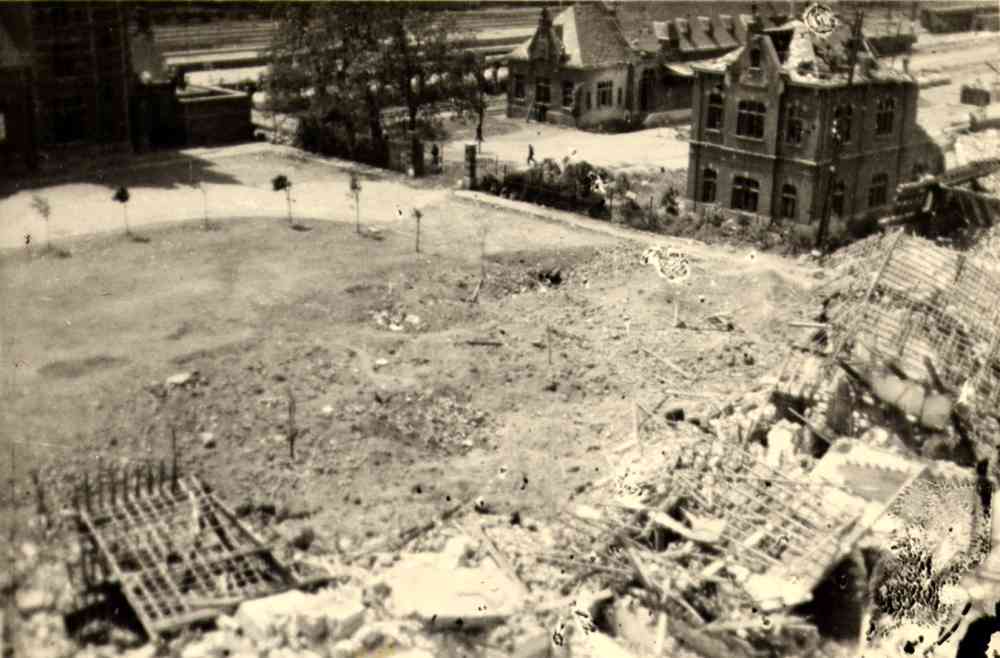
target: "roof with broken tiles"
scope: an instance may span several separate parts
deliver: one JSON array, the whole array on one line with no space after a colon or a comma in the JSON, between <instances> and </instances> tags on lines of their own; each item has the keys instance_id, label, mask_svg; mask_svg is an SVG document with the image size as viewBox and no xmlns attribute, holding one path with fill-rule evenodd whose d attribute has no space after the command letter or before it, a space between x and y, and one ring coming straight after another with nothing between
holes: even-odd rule
<instances>
[{"instance_id":1,"label":"roof with broken tiles","mask_svg":"<svg viewBox=\"0 0 1000 658\"><path fill-rule=\"evenodd\" d=\"M787 50L777 49L781 63L781 70L791 82L831 87L845 85L849 80L851 25L838 20L835 28L828 34L821 34L811 30L803 21L795 19L775 27L762 29L762 34L773 37L779 34L792 32ZM876 82L916 82L910 74L900 70L881 66L866 40L862 37L862 44L854 68L853 83ZM735 62L739 60L745 47L744 45L720 57L695 63L692 70L713 73L723 73Z\"/></svg>"},{"instance_id":2,"label":"roof with broken tiles","mask_svg":"<svg viewBox=\"0 0 1000 658\"><path fill-rule=\"evenodd\" d=\"M552 22L552 39L561 43L564 66L571 68L598 68L624 64L638 57L658 53L665 44L683 55L714 54L737 46L745 40L751 18L751 2L662 2L628 1L614 3L585 2L577 3L560 13ZM509 54L509 60L524 61L530 59L532 42L538 37L537 33ZM769 12L759 14L766 25L778 25L786 19L785 15ZM539 30L543 29L544 19L540 21Z\"/></svg>"}]
</instances>

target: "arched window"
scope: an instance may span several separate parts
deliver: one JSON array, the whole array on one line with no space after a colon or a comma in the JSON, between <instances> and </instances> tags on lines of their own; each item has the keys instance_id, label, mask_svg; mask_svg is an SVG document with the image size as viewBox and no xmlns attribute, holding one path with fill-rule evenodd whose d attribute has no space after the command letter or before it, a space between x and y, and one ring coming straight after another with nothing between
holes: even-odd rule
<instances>
[{"instance_id":1,"label":"arched window","mask_svg":"<svg viewBox=\"0 0 1000 658\"><path fill-rule=\"evenodd\" d=\"M745 100L738 103L738 112L737 135L757 139L762 139L764 135L764 119L766 112L766 107L762 102Z\"/></svg>"},{"instance_id":2,"label":"arched window","mask_svg":"<svg viewBox=\"0 0 1000 658\"><path fill-rule=\"evenodd\" d=\"M780 218L795 219L797 216L797 190L794 185L786 183L782 186L781 193Z\"/></svg>"},{"instance_id":3,"label":"arched window","mask_svg":"<svg viewBox=\"0 0 1000 658\"><path fill-rule=\"evenodd\" d=\"M884 98L877 101L876 122L876 135L886 135L891 134L893 130L895 110L895 98Z\"/></svg>"},{"instance_id":4,"label":"arched window","mask_svg":"<svg viewBox=\"0 0 1000 658\"><path fill-rule=\"evenodd\" d=\"M721 93L710 93L708 99L707 112L705 126L706 130L720 131L722 129L724 112L724 99Z\"/></svg>"},{"instance_id":5,"label":"arched window","mask_svg":"<svg viewBox=\"0 0 1000 658\"><path fill-rule=\"evenodd\" d=\"M851 140L851 127L853 115L853 110L852 106L844 104L836 107L834 111L834 118L832 128L835 142L839 144L848 144Z\"/></svg>"},{"instance_id":6,"label":"arched window","mask_svg":"<svg viewBox=\"0 0 1000 658\"><path fill-rule=\"evenodd\" d=\"M831 212L836 216L840 217L844 215L845 195L845 183L842 181L837 181L833 187L831 199Z\"/></svg>"},{"instance_id":7,"label":"arched window","mask_svg":"<svg viewBox=\"0 0 1000 658\"><path fill-rule=\"evenodd\" d=\"M704 168L702 178L702 190L701 201L705 203L713 203L716 201L717 187L717 172L710 168Z\"/></svg>"},{"instance_id":8,"label":"arched window","mask_svg":"<svg viewBox=\"0 0 1000 658\"><path fill-rule=\"evenodd\" d=\"M884 173L879 173L872 177L871 184L869 188L868 201L868 208L874 208L883 205L888 202L888 175Z\"/></svg>"},{"instance_id":9,"label":"arched window","mask_svg":"<svg viewBox=\"0 0 1000 658\"><path fill-rule=\"evenodd\" d=\"M759 194L759 182L753 179L746 177L738 176L734 178L731 204L733 209L755 212L757 211Z\"/></svg>"}]
</instances>

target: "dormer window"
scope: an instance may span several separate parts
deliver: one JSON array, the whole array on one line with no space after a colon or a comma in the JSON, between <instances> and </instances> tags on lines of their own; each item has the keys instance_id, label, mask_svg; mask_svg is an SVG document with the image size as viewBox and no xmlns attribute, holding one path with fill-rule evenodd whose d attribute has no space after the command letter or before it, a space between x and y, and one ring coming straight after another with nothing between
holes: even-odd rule
<instances>
[{"instance_id":1,"label":"dormer window","mask_svg":"<svg viewBox=\"0 0 1000 658\"><path fill-rule=\"evenodd\" d=\"M749 56L750 68L752 69L759 70L761 67L761 59L762 55L759 46L755 46L750 49Z\"/></svg>"}]
</instances>

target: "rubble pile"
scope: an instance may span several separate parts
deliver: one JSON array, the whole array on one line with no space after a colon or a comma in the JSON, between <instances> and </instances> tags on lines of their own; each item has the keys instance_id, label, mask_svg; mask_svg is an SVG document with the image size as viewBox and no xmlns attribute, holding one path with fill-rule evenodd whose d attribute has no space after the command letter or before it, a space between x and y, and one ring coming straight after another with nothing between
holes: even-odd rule
<instances>
[{"instance_id":1,"label":"rubble pile","mask_svg":"<svg viewBox=\"0 0 1000 658\"><path fill-rule=\"evenodd\" d=\"M392 544L375 540L353 554L338 544L339 555L310 542L289 549L289 565L308 558L323 564L323 581L291 577L280 592L232 597L225 581L214 592L214 572L200 574L198 595L211 603L199 629L186 629L159 645L138 647L139 634L119 627L98 633L77 622L80 598L65 564L73 546L43 560L31 544L18 548L0 592L11 595L13 655L96 658L107 656L151 657L156 649L175 657L336 658L378 654L415 658L440 655L544 657L828 655L857 655L860 642L874 655L894 654L901 629L920 628L930 646L968 606L967 581L990 560L992 507L982 485L993 471L1000 428L1000 279L977 259L898 233L868 239L834 255L801 334L782 365L746 391L682 405L657 406L622 446L604 446L615 471L574 491L568 507L547 518L524 518L519 511L498 513L482 498ZM496 430L459 390L398 388L343 412L370 419L366 432L405 441L437 439L441 448L470 447ZM200 558L156 553L179 539L128 531L107 551L129 564L128 542L149 548L138 561L148 574L169 573L181 563L219 565L201 554L213 547L236 563L247 557L234 543L232 515L222 504L198 508L179 497L177 522L197 539ZM283 374L247 364L248 379L237 387L257 398L261 416L281 417L283 398L266 393ZM221 384L192 370L170 378L163 387L199 401ZM349 359L315 347L309 384L347 375ZM162 513L122 503L133 523L160 522ZM373 318L387 328L408 325L406 315L394 312ZM602 273L583 266L564 273L578 284ZM628 267L643 267L632 248L615 252ZM685 369L648 350L639 352L673 371ZM223 424L193 427L228 441ZM213 542L206 542L200 522L212 522ZM746 360L746 342L726 358ZM255 554L271 555L262 540Z\"/></svg>"}]
</instances>

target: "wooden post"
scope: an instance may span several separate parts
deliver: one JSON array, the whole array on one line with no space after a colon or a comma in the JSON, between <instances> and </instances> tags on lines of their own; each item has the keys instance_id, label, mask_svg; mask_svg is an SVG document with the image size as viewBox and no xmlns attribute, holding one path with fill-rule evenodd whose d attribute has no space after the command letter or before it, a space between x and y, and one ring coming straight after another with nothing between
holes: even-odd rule
<instances>
[{"instance_id":1,"label":"wooden post","mask_svg":"<svg viewBox=\"0 0 1000 658\"><path fill-rule=\"evenodd\" d=\"M104 487L104 472L103 465L99 459L97 468L96 489L96 508L100 509L103 505Z\"/></svg>"},{"instance_id":2,"label":"wooden post","mask_svg":"<svg viewBox=\"0 0 1000 658\"><path fill-rule=\"evenodd\" d=\"M42 488L40 477L37 469L33 469L30 476L36 489L36 496L37 514L43 517L47 517L48 513L44 497L44 492Z\"/></svg>"},{"instance_id":3,"label":"wooden post","mask_svg":"<svg viewBox=\"0 0 1000 658\"><path fill-rule=\"evenodd\" d=\"M552 367L552 351L551 336L552 332L551 325L548 325L546 329L546 338L548 354L548 365Z\"/></svg>"},{"instance_id":4,"label":"wooden post","mask_svg":"<svg viewBox=\"0 0 1000 658\"><path fill-rule=\"evenodd\" d=\"M92 513L92 505L89 478L89 474L85 469L83 476L83 491L84 505L85 509L88 513Z\"/></svg>"},{"instance_id":5,"label":"wooden post","mask_svg":"<svg viewBox=\"0 0 1000 658\"><path fill-rule=\"evenodd\" d=\"M115 467L112 461L108 467L110 494L109 506L113 506L116 500L117 481L116 478Z\"/></svg>"},{"instance_id":6,"label":"wooden post","mask_svg":"<svg viewBox=\"0 0 1000 658\"><path fill-rule=\"evenodd\" d=\"M175 427L171 426L171 438L172 460L171 488L171 492L175 494L178 489L178 462L177 449L176 432Z\"/></svg>"}]
</instances>

